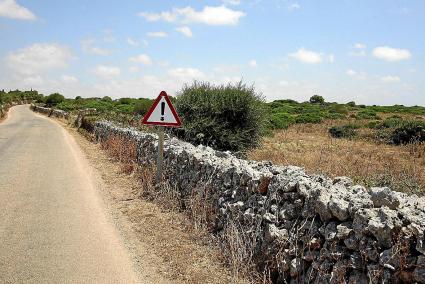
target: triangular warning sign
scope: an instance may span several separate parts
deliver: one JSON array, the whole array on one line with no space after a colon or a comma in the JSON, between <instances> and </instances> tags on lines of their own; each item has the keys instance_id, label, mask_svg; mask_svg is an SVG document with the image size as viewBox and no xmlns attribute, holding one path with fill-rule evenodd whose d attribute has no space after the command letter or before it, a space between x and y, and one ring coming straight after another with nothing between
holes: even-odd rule
<instances>
[{"instance_id":1,"label":"triangular warning sign","mask_svg":"<svg viewBox=\"0 0 425 284\"><path fill-rule=\"evenodd\" d=\"M143 117L142 124L150 125L171 126L177 127L181 126L181 121L166 92L162 91L155 101L150 109L147 114Z\"/></svg>"}]
</instances>

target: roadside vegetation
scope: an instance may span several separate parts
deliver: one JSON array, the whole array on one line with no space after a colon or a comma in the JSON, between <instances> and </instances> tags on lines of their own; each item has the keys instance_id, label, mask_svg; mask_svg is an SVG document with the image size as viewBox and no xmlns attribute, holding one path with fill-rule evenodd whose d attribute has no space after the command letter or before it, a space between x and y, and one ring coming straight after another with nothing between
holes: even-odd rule
<instances>
[{"instance_id":1,"label":"roadside vegetation","mask_svg":"<svg viewBox=\"0 0 425 284\"><path fill-rule=\"evenodd\" d=\"M183 128L169 132L191 143L207 145L219 150L238 152L242 156L257 160L270 160L278 164L291 164L305 167L310 173L321 173L332 176L345 175L352 177L356 182L369 186L387 186L400 191L420 193L425 192L425 107L396 105L390 106L374 106L358 105L353 101L345 103L326 102L324 98L318 95L312 96L309 101L299 102L288 99L265 102L261 94L257 93L253 87L242 83L218 86L203 82L194 82L193 84L184 86L175 98L171 97L183 121ZM139 122L154 100L143 98L125 98L113 99L107 96L100 98L82 98L78 96L73 99L65 98L57 93L44 96L33 90L22 92L17 90L8 92L0 91L0 104L4 105L19 101L32 101L38 104L63 110L73 114L84 113L83 127L92 128L95 121L103 119L111 120L125 125L147 130Z\"/></svg>"},{"instance_id":2,"label":"roadside vegetation","mask_svg":"<svg viewBox=\"0 0 425 284\"><path fill-rule=\"evenodd\" d=\"M0 90L0 122L6 115L8 110L12 105L17 104L28 102L33 102L41 100L44 97L36 91L32 90L28 91L21 91L17 90L11 91L6 92L5 90Z\"/></svg>"}]
</instances>

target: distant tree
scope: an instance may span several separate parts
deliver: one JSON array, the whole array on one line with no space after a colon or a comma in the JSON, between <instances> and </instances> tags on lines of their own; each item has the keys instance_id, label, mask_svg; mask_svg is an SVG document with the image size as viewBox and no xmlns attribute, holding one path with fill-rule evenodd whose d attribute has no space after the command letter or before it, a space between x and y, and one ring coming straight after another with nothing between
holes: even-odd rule
<instances>
[{"instance_id":1,"label":"distant tree","mask_svg":"<svg viewBox=\"0 0 425 284\"><path fill-rule=\"evenodd\" d=\"M140 99L135 103L134 110L134 114L139 115L145 115L148 111L150 108L152 104L152 100L146 99L142 98L144 99Z\"/></svg>"},{"instance_id":2,"label":"distant tree","mask_svg":"<svg viewBox=\"0 0 425 284\"><path fill-rule=\"evenodd\" d=\"M346 104L346 105L350 107L355 107L356 105L357 104L353 101L351 101Z\"/></svg>"},{"instance_id":3,"label":"distant tree","mask_svg":"<svg viewBox=\"0 0 425 284\"><path fill-rule=\"evenodd\" d=\"M318 95L313 95L315 96L310 97L310 103L315 104L323 104L325 101L323 97Z\"/></svg>"},{"instance_id":4,"label":"distant tree","mask_svg":"<svg viewBox=\"0 0 425 284\"><path fill-rule=\"evenodd\" d=\"M105 102L112 102L112 98L108 96L104 96L101 100Z\"/></svg>"},{"instance_id":5,"label":"distant tree","mask_svg":"<svg viewBox=\"0 0 425 284\"><path fill-rule=\"evenodd\" d=\"M58 93L54 93L50 95L46 98L46 105L51 106L55 106L60 103L64 101L64 96Z\"/></svg>"},{"instance_id":6,"label":"distant tree","mask_svg":"<svg viewBox=\"0 0 425 284\"><path fill-rule=\"evenodd\" d=\"M120 98L119 101L120 104L126 104L130 105L132 103L132 99L130 98Z\"/></svg>"},{"instance_id":7,"label":"distant tree","mask_svg":"<svg viewBox=\"0 0 425 284\"><path fill-rule=\"evenodd\" d=\"M81 96L77 96L76 95L75 100L81 100L83 98Z\"/></svg>"}]
</instances>

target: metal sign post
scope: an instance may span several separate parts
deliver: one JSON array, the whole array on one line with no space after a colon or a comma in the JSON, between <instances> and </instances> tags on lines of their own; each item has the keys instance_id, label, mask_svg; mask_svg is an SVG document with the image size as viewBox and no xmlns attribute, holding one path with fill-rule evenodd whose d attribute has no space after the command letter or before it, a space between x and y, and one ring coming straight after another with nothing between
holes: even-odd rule
<instances>
[{"instance_id":1,"label":"metal sign post","mask_svg":"<svg viewBox=\"0 0 425 284\"><path fill-rule=\"evenodd\" d=\"M147 114L143 117L142 124L149 125L154 125L159 126L158 131L158 148L157 165L157 169L156 182L159 183L162 181L163 151L164 153L164 127L181 127L181 121L166 92L162 91L155 101L150 109Z\"/></svg>"},{"instance_id":2,"label":"metal sign post","mask_svg":"<svg viewBox=\"0 0 425 284\"><path fill-rule=\"evenodd\" d=\"M157 169L156 182L159 183L162 181L162 170L163 158L164 138L164 129L161 125L158 130L158 148L157 165Z\"/></svg>"}]
</instances>

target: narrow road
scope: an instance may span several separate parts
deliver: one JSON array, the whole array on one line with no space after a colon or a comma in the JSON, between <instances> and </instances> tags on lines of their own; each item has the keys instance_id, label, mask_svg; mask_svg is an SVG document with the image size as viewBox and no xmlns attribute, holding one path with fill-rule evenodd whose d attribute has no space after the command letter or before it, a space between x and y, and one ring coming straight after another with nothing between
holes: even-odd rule
<instances>
[{"instance_id":1,"label":"narrow road","mask_svg":"<svg viewBox=\"0 0 425 284\"><path fill-rule=\"evenodd\" d=\"M103 203L97 192L98 181L91 173L91 169L72 137L57 123L33 113L28 106L16 106L10 110L8 119L0 124L0 283L139 283L139 277L125 246L104 208Z\"/></svg>"}]
</instances>

